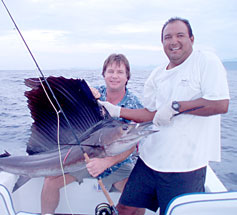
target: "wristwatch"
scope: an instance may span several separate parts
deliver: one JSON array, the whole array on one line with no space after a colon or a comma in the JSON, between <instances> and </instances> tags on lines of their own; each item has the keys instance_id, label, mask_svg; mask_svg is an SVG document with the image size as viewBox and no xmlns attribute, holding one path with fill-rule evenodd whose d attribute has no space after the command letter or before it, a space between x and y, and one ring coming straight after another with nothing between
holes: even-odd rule
<instances>
[{"instance_id":1,"label":"wristwatch","mask_svg":"<svg viewBox=\"0 0 237 215\"><path fill-rule=\"evenodd\" d=\"M172 107L175 111L180 112L180 111L179 108L180 110L180 105L177 101L173 101L172 103Z\"/></svg>"}]
</instances>

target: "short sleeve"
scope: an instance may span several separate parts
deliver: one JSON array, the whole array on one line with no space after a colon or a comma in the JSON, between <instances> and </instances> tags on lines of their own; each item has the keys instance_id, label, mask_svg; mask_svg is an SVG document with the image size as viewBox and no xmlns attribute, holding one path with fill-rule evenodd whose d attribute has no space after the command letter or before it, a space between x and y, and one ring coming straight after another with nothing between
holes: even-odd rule
<instances>
[{"instance_id":1,"label":"short sleeve","mask_svg":"<svg viewBox=\"0 0 237 215\"><path fill-rule=\"evenodd\" d=\"M151 74L147 80L146 81L144 86L143 95L143 99L142 101L145 108L152 112L156 110L156 87L155 78L157 71L157 69L155 69Z\"/></svg>"},{"instance_id":2,"label":"short sleeve","mask_svg":"<svg viewBox=\"0 0 237 215\"><path fill-rule=\"evenodd\" d=\"M203 96L201 96L205 99L212 100L216 100L229 99L229 91L226 71L222 63L218 57L214 54L213 53L205 52L202 56L199 63L200 63L200 67L201 71L200 70L201 78L201 85Z\"/></svg>"}]
</instances>

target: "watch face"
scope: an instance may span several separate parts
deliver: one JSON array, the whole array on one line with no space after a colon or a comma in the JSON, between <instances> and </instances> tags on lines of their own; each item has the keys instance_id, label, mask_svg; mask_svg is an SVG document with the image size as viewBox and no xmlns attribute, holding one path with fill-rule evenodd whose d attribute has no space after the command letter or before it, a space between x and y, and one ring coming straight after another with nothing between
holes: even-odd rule
<instances>
[{"instance_id":1,"label":"watch face","mask_svg":"<svg viewBox=\"0 0 237 215\"><path fill-rule=\"evenodd\" d=\"M175 101L172 103L172 107L174 110L179 112L179 110L180 106L178 102Z\"/></svg>"},{"instance_id":2,"label":"watch face","mask_svg":"<svg viewBox=\"0 0 237 215\"><path fill-rule=\"evenodd\" d=\"M173 106L174 109L178 109L179 108L179 104L178 103L174 103Z\"/></svg>"}]
</instances>

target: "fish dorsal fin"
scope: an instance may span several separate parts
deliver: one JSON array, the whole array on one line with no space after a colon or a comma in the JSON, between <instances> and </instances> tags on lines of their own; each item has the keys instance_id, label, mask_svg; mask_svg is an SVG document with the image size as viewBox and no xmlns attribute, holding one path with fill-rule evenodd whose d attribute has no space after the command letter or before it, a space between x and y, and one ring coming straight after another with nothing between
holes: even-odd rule
<instances>
[{"instance_id":1,"label":"fish dorsal fin","mask_svg":"<svg viewBox=\"0 0 237 215\"><path fill-rule=\"evenodd\" d=\"M85 81L80 79L69 79L62 77L54 77L50 76L46 79L50 86L70 123L77 136L81 136L84 132L97 123L102 120L110 117L107 112L103 111L103 107L99 106L90 89ZM38 79L34 78L35 79L26 79L25 83L27 86L33 88L29 91L25 91L25 95L28 99L28 106L30 110L32 119L34 120L31 127L31 135L27 144L27 152L30 154L46 151L57 148L57 116L55 111L49 101ZM60 119L59 134L60 144L76 144L75 138L72 134L72 131L69 126L62 113L59 113ZM46 83L42 80L46 90L48 93L50 98L57 109L59 109Z\"/></svg>"}]
</instances>

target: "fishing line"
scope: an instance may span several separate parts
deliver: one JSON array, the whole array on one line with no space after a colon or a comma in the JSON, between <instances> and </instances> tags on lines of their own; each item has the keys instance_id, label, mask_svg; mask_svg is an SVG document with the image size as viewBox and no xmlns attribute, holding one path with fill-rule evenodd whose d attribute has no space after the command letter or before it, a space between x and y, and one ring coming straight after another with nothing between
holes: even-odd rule
<instances>
[{"instance_id":1,"label":"fishing line","mask_svg":"<svg viewBox=\"0 0 237 215\"><path fill-rule=\"evenodd\" d=\"M58 111L57 109L50 98L40 77L39 78L40 83L49 101L56 113L57 117L57 140L59 153L60 165L62 173L64 183L66 200L67 200L67 204L72 214L72 210L70 206L66 190L66 181L63 166L61 152L60 147L59 134L60 118L59 113L62 113L69 127L79 146L83 153L84 155L85 153L85 152L83 148L82 148L78 139L69 121L64 112L55 95L52 89L44 75L37 62L34 56L24 38L16 23L6 5L3 0L1 0L9 16L13 23L23 42L26 47L36 66L46 84L58 107L59 109Z\"/></svg>"},{"instance_id":2,"label":"fishing line","mask_svg":"<svg viewBox=\"0 0 237 215\"><path fill-rule=\"evenodd\" d=\"M46 84L58 107L59 108L59 112L58 109L56 112L57 116L60 112L63 115L68 125L80 148L84 155L86 163L87 162L89 162L89 157L82 147L79 140L76 135L67 117L64 112L55 95L52 89L44 75L37 62L34 56L24 38L16 23L6 5L3 0L1 0L6 10L16 29L25 45L37 68ZM110 205L113 209L116 215L118 212L114 205L114 204L108 193L103 184L101 179L99 178L98 177L98 182L100 185L104 194L106 197ZM39 78L40 82L43 88L43 84L40 77ZM62 170L64 178L64 184L65 182L65 178L63 168ZM45 89L46 95L48 94L47 93ZM49 98L50 101L50 99L48 95L47 97Z\"/></svg>"},{"instance_id":3,"label":"fishing line","mask_svg":"<svg viewBox=\"0 0 237 215\"><path fill-rule=\"evenodd\" d=\"M78 144L80 147L80 143L71 125L71 124L68 119L64 112L55 95L52 89L44 75L37 62L34 56L25 40L23 36L16 23L7 7L3 0L1 0L5 8L13 23L16 29L25 45L35 64L42 77L50 91L50 92L54 99L56 103L57 104L60 111L63 115L67 123L70 128L70 129ZM81 147L82 152L85 153L84 149ZM39 77L41 84L42 85L41 79Z\"/></svg>"},{"instance_id":4,"label":"fishing line","mask_svg":"<svg viewBox=\"0 0 237 215\"><path fill-rule=\"evenodd\" d=\"M66 179L64 170L63 166L64 162L62 162L62 156L60 144L60 129L59 131L60 125L60 115L59 117L60 110L58 111L50 98L45 88L45 87L42 82L41 78L39 76L39 80L44 91L49 101L56 113L57 117L57 142L59 157L59 161L62 174L65 194L67 204L72 215L73 215L72 209L71 209L68 196L67 193L66 183ZM65 158L64 159L65 161Z\"/></svg>"},{"instance_id":5,"label":"fishing line","mask_svg":"<svg viewBox=\"0 0 237 215\"><path fill-rule=\"evenodd\" d=\"M93 145L85 144L81 144L81 146L85 147L98 148L104 148L100 145L95 145L97 144ZM61 143L60 145L62 146L63 145L70 146L74 146L78 144L66 144L68 143L64 144Z\"/></svg>"}]
</instances>

